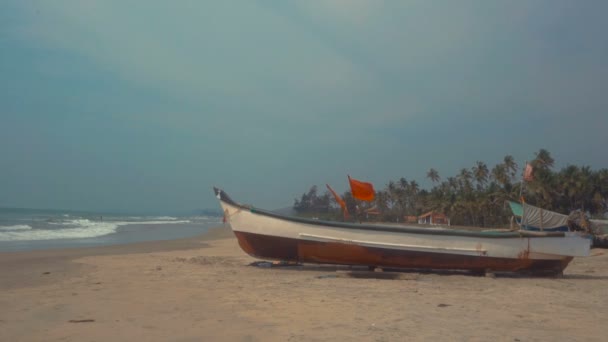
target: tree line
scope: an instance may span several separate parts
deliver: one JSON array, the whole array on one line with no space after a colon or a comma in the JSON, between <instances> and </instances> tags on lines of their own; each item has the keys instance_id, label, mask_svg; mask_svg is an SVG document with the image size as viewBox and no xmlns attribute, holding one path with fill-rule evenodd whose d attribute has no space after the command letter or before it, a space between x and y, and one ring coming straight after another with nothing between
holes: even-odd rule
<instances>
[{"instance_id":1,"label":"tree line","mask_svg":"<svg viewBox=\"0 0 608 342\"><path fill-rule=\"evenodd\" d=\"M454 225L468 225L486 227L508 226L512 214L506 201L520 201L520 193L527 203L549 210L567 214L571 211L579 209L590 213L592 217L601 217L608 209L608 169L593 170L588 166L569 165L559 170L554 170L555 162L548 150L540 149L529 163L533 169L533 179L529 181L522 181L522 172L525 165L519 166L511 155L506 155L501 162L490 168L483 161L477 161L472 167L461 169L458 174L443 178L435 168L429 169L426 176L432 181L431 189L422 189L415 180L408 180L404 177L389 181L382 189L377 191L374 202L355 201L349 190L341 195L345 202L350 213L361 213L358 219L388 222L403 222L407 216L417 216L430 211L434 211L446 214ZM341 209L329 191L320 192L317 186L313 186L294 201L293 208L298 215L319 217L324 219L337 220L342 218ZM371 209L379 214L365 215Z\"/></svg>"}]
</instances>

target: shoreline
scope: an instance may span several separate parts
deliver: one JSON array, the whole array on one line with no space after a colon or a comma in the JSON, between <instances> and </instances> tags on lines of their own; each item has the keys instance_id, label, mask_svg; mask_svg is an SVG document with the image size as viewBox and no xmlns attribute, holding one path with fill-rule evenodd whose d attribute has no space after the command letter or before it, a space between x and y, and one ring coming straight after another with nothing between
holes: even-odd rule
<instances>
[{"instance_id":1,"label":"shoreline","mask_svg":"<svg viewBox=\"0 0 608 342\"><path fill-rule=\"evenodd\" d=\"M175 240L179 240L204 235L207 230L222 224L219 222L168 222L161 224L157 222L153 222L149 224L145 222L112 222L108 221L115 229L111 232L106 234L98 235L75 237L63 237L32 239L18 239L13 240L9 239L0 241L0 253L13 252L21 252L43 250L52 250L82 248L97 247L130 244L145 242ZM31 230L24 230L25 233L36 232L36 228ZM53 230L47 230L48 233Z\"/></svg>"},{"instance_id":2,"label":"shoreline","mask_svg":"<svg viewBox=\"0 0 608 342\"><path fill-rule=\"evenodd\" d=\"M177 239L148 241L97 246L39 249L35 250L0 252L0 271L13 275L0 283L0 290L22 286L28 286L51 282L60 276L64 277L69 274L82 269L81 265L71 262L76 259L87 257L110 255L142 254L149 253L188 250L207 247L205 242L233 236L232 231L222 226L209 228L205 233L192 237ZM40 279L39 274L48 275L44 279Z\"/></svg>"},{"instance_id":3,"label":"shoreline","mask_svg":"<svg viewBox=\"0 0 608 342\"><path fill-rule=\"evenodd\" d=\"M94 340L130 341L137 338L152 341L178 340L183 341L340 341L461 340L484 341L572 340L601 341L605 340L604 317L608 316L608 297L604 294L608 283L608 257L603 250L593 250L594 257L574 259L562 278L522 277L481 277L458 273L407 272L396 278L381 276L350 278L341 276L342 267L307 265L300 267L267 268L249 266L255 259L242 252L230 228L216 227L199 236L183 239L86 248L0 253L0 302L6 310L0 310L0 341L71 341Z\"/></svg>"}]
</instances>

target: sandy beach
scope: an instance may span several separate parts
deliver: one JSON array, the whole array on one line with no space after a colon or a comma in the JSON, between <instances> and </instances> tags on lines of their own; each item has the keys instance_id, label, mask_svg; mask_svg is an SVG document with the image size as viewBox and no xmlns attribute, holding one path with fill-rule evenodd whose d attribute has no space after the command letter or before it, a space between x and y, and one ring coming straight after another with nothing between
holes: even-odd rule
<instances>
[{"instance_id":1,"label":"sandy beach","mask_svg":"<svg viewBox=\"0 0 608 342\"><path fill-rule=\"evenodd\" d=\"M574 259L562 278L520 277L509 276L483 277L459 273L363 273L366 277L352 278L347 267L307 265L302 267L269 268L249 266L255 260L242 252L231 232L224 228L215 228L203 236L186 239L89 248L0 253L0 341L372 341L439 340L474 341L606 341L605 323L608 316L608 256L605 250L593 250L593 257Z\"/></svg>"}]
</instances>

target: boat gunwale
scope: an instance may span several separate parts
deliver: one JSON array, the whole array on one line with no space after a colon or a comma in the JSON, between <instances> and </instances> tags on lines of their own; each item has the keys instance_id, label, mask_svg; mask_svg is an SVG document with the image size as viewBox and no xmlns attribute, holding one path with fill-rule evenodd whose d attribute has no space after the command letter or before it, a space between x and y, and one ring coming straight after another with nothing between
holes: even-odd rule
<instances>
[{"instance_id":1,"label":"boat gunwale","mask_svg":"<svg viewBox=\"0 0 608 342\"><path fill-rule=\"evenodd\" d=\"M254 214L270 217L281 220L318 226L323 226L337 228L370 231L431 235L454 236L484 238L496 239L513 238L537 238L566 237L565 232L534 232L521 230L510 232L497 231L475 232L462 230L423 228L402 226L398 227L378 224L374 225L322 220L312 219L285 215L254 207L240 204L231 199L224 190L214 187L215 193L219 200L225 203L243 210L247 210Z\"/></svg>"}]
</instances>

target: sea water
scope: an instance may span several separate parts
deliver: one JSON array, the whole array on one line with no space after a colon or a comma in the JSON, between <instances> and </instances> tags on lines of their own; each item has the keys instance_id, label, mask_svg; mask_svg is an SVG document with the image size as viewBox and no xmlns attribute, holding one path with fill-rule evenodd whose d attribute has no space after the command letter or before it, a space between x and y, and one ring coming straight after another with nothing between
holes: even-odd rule
<instances>
[{"instance_id":1,"label":"sea water","mask_svg":"<svg viewBox=\"0 0 608 342\"><path fill-rule=\"evenodd\" d=\"M13 209L0 208L0 252L58 248L84 247L110 245L148 241L177 239L196 236L221 223L221 217L209 216L191 216L183 217L161 216L139 216L119 214L110 214L53 210Z\"/></svg>"}]
</instances>

